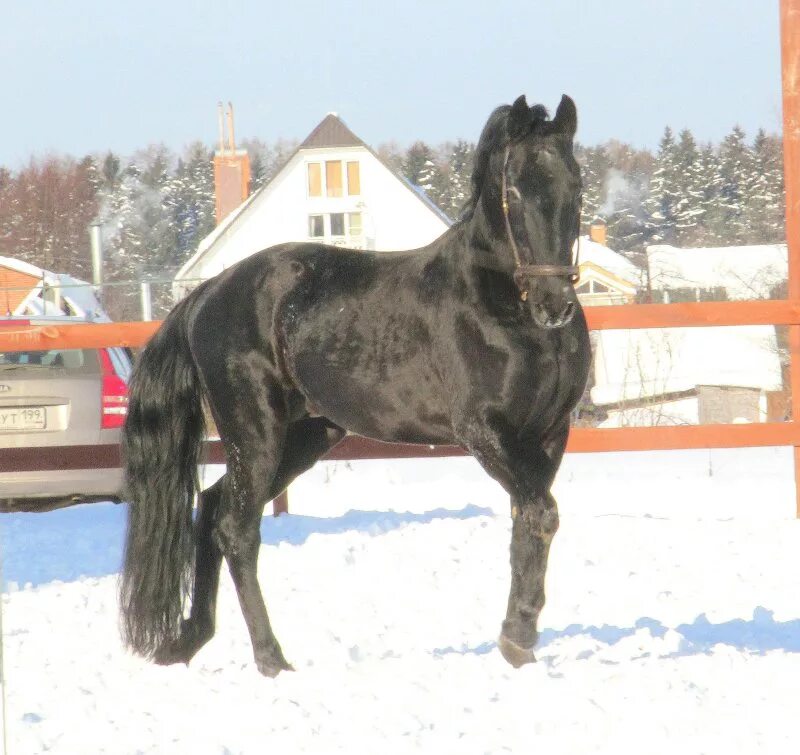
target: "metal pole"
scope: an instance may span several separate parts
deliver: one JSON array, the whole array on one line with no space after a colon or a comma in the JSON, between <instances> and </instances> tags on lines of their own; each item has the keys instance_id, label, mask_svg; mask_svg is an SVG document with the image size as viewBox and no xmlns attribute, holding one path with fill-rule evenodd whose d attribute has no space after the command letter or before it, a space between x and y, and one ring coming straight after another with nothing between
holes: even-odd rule
<instances>
[{"instance_id":1,"label":"metal pole","mask_svg":"<svg viewBox=\"0 0 800 755\"><path fill-rule=\"evenodd\" d=\"M90 227L91 255L92 269L92 280L98 300L102 302L103 266L102 233L102 226L98 223L93 223Z\"/></svg>"},{"instance_id":2,"label":"metal pole","mask_svg":"<svg viewBox=\"0 0 800 755\"><path fill-rule=\"evenodd\" d=\"M152 321L152 308L151 285L149 281L141 281L140 286L140 295L142 320L147 322Z\"/></svg>"},{"instance_id":3,"label":"metal pole","mask_svg":"<svg viewBox=\"0 0 800 755\"><path fill-rule=\"evenodd\" d=\"M6 692L7 686L5 674L4 647L3 612L3 597L2 593L3 579L2 549L0 540L0 705L2 709L0 716L0 727L2 727L2 751L3 755L7 755L7 741L8 737L7 730L7 711L6 700L7 696Z\"/></svg>"},{"instance_id":4,"label":"metal pole","mask_svg":"<svg viewBox=\"0 0 800 755\"><path fill-rule=\"evenodd\" d=\"M783 141L786 217L786 237L788 252L788 298L793 301L800 301L800 0L781 0L780 12L783 106ZM800 326L791 325L788 332L792 404L791 417L794 422L800 421ZM794 446L794 459L797 500L796 505L797 516L800 517L800 446Z\"/></svg>"}]
</instances>

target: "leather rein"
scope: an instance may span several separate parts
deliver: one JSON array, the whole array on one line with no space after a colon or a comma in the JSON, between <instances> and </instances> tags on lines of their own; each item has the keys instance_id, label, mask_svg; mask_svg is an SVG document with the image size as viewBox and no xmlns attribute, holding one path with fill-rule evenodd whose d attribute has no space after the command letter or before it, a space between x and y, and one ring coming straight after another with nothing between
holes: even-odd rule
<instances>
[{"instance_id":1,"label":"leather rein","mask_svg":"<svg viewBox=\"0 0 800 755\"><path fill-rule=\"evenodd\" d=\"M506 146L502 173L501 194L501 200L506 231L514 257L515 267L512 277L520 292L521 301L527 301L528 294L530 289L529 282L531 278L553 276L560 276L567 277L574 284L578 282L580 278L579 264L580 248L580 235L578 235L578 245L574 264L570 265L536 264L523 264L511 225L508 197L509 192L514 193L517 198L521 199L520 193L516 187L508 184L507 169L510 151L510 147ZM532 251L529 246L529 251L532 257Z\"/></svg>"}]
</instances>

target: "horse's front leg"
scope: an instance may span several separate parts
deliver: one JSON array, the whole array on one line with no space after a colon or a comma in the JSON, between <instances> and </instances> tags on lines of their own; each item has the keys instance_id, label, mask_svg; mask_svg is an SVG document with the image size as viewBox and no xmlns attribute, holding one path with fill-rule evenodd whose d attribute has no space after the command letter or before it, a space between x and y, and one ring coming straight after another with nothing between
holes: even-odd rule
<instances>
[{"instance_id":1,"label":"horse's front leg","mask_svg":"<svg viewBox=\"0 0 800 755\"><path fill-rule=\"evenodd\" d=\"M538 617L545 603L545 580L550 544L558 528L559 519L555 499L548 493L533 500L512 499L512 533L510 550L511 572L511 584L506 615L498 641L498 645L505 659L515 667L535 661L534 647L538 639L537 625Z\"/></svg>"},{"instance_id":2,"label":"horse's front leg","mask_svg":"<svg viewBox=\"0 0 800 755\"><path fill-rule=\"evenodd\" d=\"M558 528L559 520L556 502L549 491L563 455L568 429L566 424L559 432L544 442L522 441L512 433L495 435L491 441L472 448L473 453L489 474L505 488L511 499L512 532L510 548L511 584L506 615L498 642L499 647L505 659L516 667L535 661L534 648L538 638L537 621L545 601L545 580L550 544Z\"/></svg>"}]
</instances>

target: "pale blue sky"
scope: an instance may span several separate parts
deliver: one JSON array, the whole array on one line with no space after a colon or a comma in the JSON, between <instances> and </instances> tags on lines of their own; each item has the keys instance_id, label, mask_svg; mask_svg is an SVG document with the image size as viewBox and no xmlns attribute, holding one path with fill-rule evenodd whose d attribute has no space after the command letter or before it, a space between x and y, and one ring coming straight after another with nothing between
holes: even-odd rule
<instances>
[{"instance_id":1,"label":"pale blue sky","mask_svg":"<svg viewBox=\"0 0 800 755\"><path fill-rule=\"evenodd\" d=\"M3 88L0 110L0 163L16 169L34 153L59 152L77 156L111 149L125 156L156 141L178 150L194 139L216 142L218 100L234 102L237 137L303 139L328 111L335 111L371 146L393 140L403 147L418 138L436 144L461 137L475 141L491 109L522 94L553 109L564 91L579 105L579 140L588 145L614 138L641 146L656 146L665 125L691 128L699 140L717 141L739 123L751 137L759 126L776 133L781 127L779 0L415 0L364 2L325 0L254 1L164 0L3 0L0 27L0 66Z\"/></svg>"}]
</instances>

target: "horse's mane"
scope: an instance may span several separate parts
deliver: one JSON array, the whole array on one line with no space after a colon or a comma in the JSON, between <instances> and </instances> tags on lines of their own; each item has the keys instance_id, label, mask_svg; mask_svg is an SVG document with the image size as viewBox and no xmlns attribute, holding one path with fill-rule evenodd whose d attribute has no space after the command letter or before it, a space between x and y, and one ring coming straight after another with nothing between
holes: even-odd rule
<instances>
[{"instance_id":1,"label":"horse's mane","mask_svg":"<svg viewBox=\"0 0 800 755\"><path fill-rule=\"evenodd\" d=\"M471 181L471 193L460 214L459 220L467 220L471 218L477 205L488 167L490 155L498 148L507 144L509 140L508 129L508 121L511 105L503 105L496 108L489 117L481 133L475 151ZM543 132L548 122L548 110L542 105L538 104L530 107L531 119L531 132Z\"/></svg>"}]
</instances>

